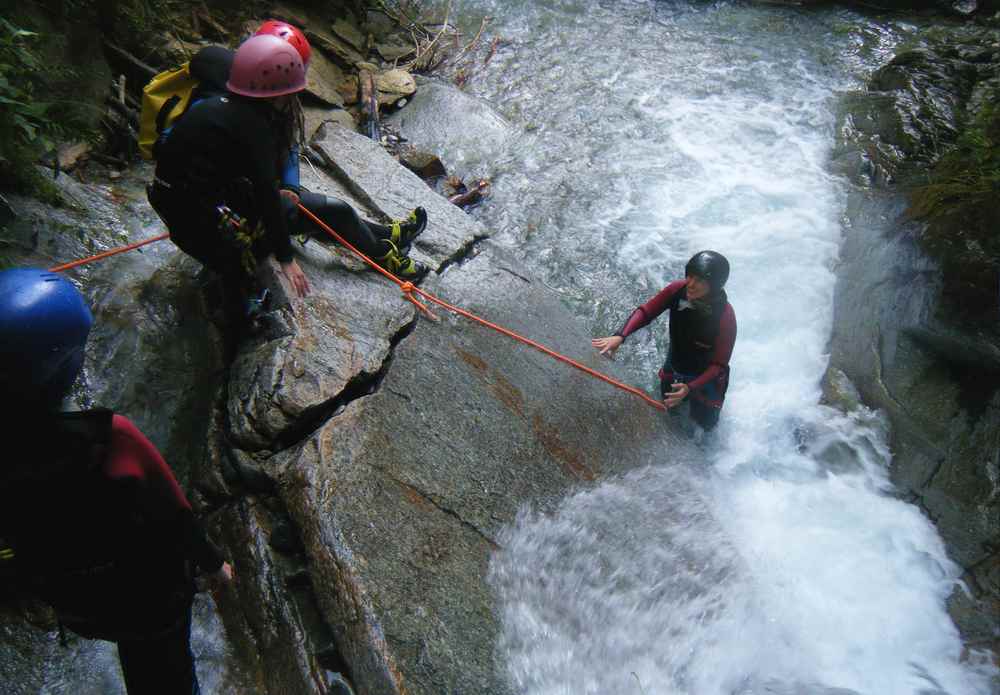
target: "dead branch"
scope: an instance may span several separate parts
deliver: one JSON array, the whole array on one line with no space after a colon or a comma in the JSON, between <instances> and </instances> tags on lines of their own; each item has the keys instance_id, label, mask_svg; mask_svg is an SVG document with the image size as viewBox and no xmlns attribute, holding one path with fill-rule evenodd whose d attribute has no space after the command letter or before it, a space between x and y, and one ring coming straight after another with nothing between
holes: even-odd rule
<instances>
[{"instance_id":1,"label":"dead branch","mask_svg":"<svg viewBox=\"0 0 1000 695\"><path fill-rule=\"evenodd\" d=\"M144 73L149 78L154 77L158 71L122 48L114 44L109 41L105 41L104 44L110 51Z\"/></svg>"}]
</instances>

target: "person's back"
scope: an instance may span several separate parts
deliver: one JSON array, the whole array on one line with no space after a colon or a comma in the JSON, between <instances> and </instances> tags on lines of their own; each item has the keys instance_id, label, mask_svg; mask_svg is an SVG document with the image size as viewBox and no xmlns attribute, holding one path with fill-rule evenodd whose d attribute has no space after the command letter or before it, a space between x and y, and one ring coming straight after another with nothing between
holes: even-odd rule
<instances>
[{"instance_id":1,"label":"person's back","mask_svg":"<svg viewBox=\"0 0 1000 695\"><path fill-rule=\"evenodd\" d=\"M169 467L152 445L131 422L106 410L62 413L61 403L81 371L93 317L76 287L62 276L41 269L0 270L0 389L17 397L0 406L0 433L13 455L0 460L0 486L5 496L0 512L0 588L44 600L54 608L61 624L81 635L115 641L129 693L197 692L197 683L189 644L194 565L211 575L213 583L231 579L231 569L205 535Z\"/></svg>"}]
</instances>

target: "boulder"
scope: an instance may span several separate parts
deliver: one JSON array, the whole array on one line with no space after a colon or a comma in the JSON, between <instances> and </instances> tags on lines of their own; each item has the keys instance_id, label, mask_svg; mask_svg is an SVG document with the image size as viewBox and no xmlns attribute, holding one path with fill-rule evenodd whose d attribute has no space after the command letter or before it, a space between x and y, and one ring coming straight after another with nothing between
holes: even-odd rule
<instances>
[{"instance_id":1,"label":"boulder","mask_svg":"<svg viewBox=\"0 0 1000 695\"><path fill-rule=\"evenodd\" d=\"M332 122L351 130L356 129L356 123L353 116L342 108L328 107L321 107L304 105L303 110L305 125L305 133L307 141L312 138L324 123Z\"/></svg>"},{"instance_id":2,"label":"boulder","mask_svg":"<svg viewBox=\"0 0 1000 695\"><path fill-rule=\"evenodd\" d=\"M447 172L439 157L435 154L421 151L408 147L402 147L399 156L400 163L423 179L445 176Z\"/></svg>"},{"instance_id":3,"label":"boulder","mask_svg":"<svg viewBox=\"0 0 1000 695\"><path fill-rule=\"evenodd\" d=\"M948 606L965 640L983 645L983 635L1000 630L1000 588L996 574L983 571L998 562L1000 542L1000 510L995 481L1000 479L1000 392L995 374L996 348L950 325L936 310L941 294L941 272L917 244L913 227L898 228L906 202L902 195L870 195L860 188L850 196L848 229L841 248L831 342L831 366L843 371L855 384L865 405L883 410L891 420L892 480L902 495L923 507L935 522L952 558L967 570L971 595L963 598L959 587Z\"/></svg>"},{"instance_id":4,"label":"boulder","mask_svg":"<svg viewBox=\"0 0 1000 695\"><path fill-rule=\"evenodd\" d=\"M306 93L324 105L330 107L343 107L344 100L340 90L346 78L344 71L336 64L321 53L315 52L311 60L307 74L307 80Z\"/></svg>"},{"instance_id":5,"label":"boulder","mask_svg":"<svg viewBox=\"0 0 1000 695\"><path fill-rule=\"evenodd\" d=\"M345 68L353 68L359 63L364 62L364 55L348 43L336 36L326 31L312 28L307 28L304 32L314 50L318 49Z\"/></svg>"},{"instance_id":6,"label":"boulder","mask_svg":"<svg viewBox=\"0 0 1000 695\"><path fill-rule=\"evenodd\" d=\"M332 34L358 52L363 52L366 44L366 38L356 25L342 18L340 18L333 22L330 28Z\"/></svg>"},{"instance_id":7,"label":"boulder","mask_svg":"<svg viewBox=\"0 0 1000 695\"><path fill-rule=\"evenodd\" d=\"M430 152L448 151L454 153L455 161L446 161L447 168L461 177L486 175L491 167L489 162L481 161L472 153L487 151L501 154L506 146L511 125L487 103L463 92L453 85L432 80L421 79L417 82L418 90L404 108L386 117L385 121L392 126L416 148ZM488 148L481 147L483 142L489 143Z\"/></svg>"},{"instance_id":8,"label":"boulder","mask_svg":"<svg viewBox=\"0 0 1000 695\"><path fill-rule=\"evenodd\" d=\"M375 74L375 87L380 105L394 105L402 99L412 96L416 91L417 87L413 76L405 70L393 69Z\"/></svg>"},{"instance_id":9,"label":"boulder","mask_svg":"<svg viewBox=\"0 0 1000 695\"><path fill-rule=\"evenodd\" d=\"M310 668L318 636L329 630L334 647L317 652L344 663L359 692L430 694L445 692L509 693L503 666L497 662L499 624L486 574L503 526L512 522L525 504L550 511L568 492L643 465L654 451L669 445L682 456L691 445L678 441L660 412L531 349L441 312L438 324L421 318L392 284L344 257L342 250L309 243L299 258L315 289L305 301L278 295L279 317L269 334L244 344L232 367L226 403L229 441L237 447L218 458L237 461L233 485L254 477L275 481L254 494L268 500L226 523L243 595L226 623L254 645L269 645L261 658L261 673ZM516 259L482 241L474 258L461 262L487 230L449 204L367 138L327 124L312 142L325 165L304 175L308 188L347 199L363 217L396 216L419 204L430 214L420 253L439 270L424 281L424 288L618 377L614 364L597 358L589 346L589 334L553 291L525 276ZM293 613L272 588L291 583L313 586L316 609L300 610L298 620L314 627L279 627ZM264 685L269 693L305 679L289 673ZM273 517L288 515L280 534ZM294 552L292 566L280 557Z\"/></svg>"}]
</instances>

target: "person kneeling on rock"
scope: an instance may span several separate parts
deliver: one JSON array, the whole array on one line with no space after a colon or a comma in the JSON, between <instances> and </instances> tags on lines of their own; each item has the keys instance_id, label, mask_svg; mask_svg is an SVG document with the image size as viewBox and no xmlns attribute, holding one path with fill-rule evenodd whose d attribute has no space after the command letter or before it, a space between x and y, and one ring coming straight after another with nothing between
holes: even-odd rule
<instances>
[{"instance_id":1,"label":"person kneeling on rock","mask_svg":"<svg viewBox=\"0 0 1000 695\"><path fill-rule=\"evenodd\" d=\"M670 311L669 339L670 345L667 360L660 371L661 395L667 408L672 409L688 399L692 419L706 431L716 428L729 382L729 363L734 347L737 330L735 314L724 289L730 270L727 258L714 251L703 251L694 255L685 266L685 279L672 282L652 298L633 312L620 330L613 335L592 340L592 346L610 358L629 335L648 324L665 311Z\"/></svg>"},{"instance_id":2,"label":"person kneeling on rock","mask_svg":"<svg viewBox=\"0 0 1000 695\"><path fill-rule=\"evenodd\" d=\"M311 225L297 214L299 199L346 238L391 271L414 280L426 270L401 252L425 226L426 214L419 208L404 222L387 227L364 224L350 206L335 199L302 191L298 187L298 146L303 138L303 117L296 95L305 88L309 47L303 36L299 42L288 31L275 31L266 23L259 33L244 42L234 54L220 47L203 48L191 61L190 72L201 81L185 114L155 143L156 175L149 189L149 201L168 227L176 246L222 276L231 297L251 314L261 307L255 276L258 261L273 253L298 297L307 296L311 286L293 256L290 234L312 233Z\"/></svg>"},{"instance_id":3,"label":"person kneeling on rock","mask_svg":"<svg viewBox=\"0 0 1000 695\"><path fill-rule=\"evenodd\" d=\"M61 404L82 369L84 348L93 321L90 311L72 282L45 270L13 269L0 272L0 382L5 398L0 408L0 429L10 452L0 466L0 488L5 496L0 508L0 594L40 599L53 607L60 625L84 637L115 641L128 693L135 694L199 692L190 645L191 612L194 593L193 567L197 566L215 588L232 581L232 570L206 536L173 474L154 446L129 420L106 409L62 413Z\"/></svg>"}]
</instances>

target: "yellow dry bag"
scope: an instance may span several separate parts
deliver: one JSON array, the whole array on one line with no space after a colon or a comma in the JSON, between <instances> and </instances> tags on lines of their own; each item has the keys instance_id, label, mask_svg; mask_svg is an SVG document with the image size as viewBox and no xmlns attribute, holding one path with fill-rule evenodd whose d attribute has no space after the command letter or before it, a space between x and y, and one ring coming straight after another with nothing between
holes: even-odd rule
<instances>
[{"instance_id":1,"label":"yellow dry bag","mask_svg":"<svg viewBox=\"0 0 1000 695\"><path fill-rule=\"evenodd\" d=\"M141 155L148 160L154 159L154 146L164 131L170 128L173 124L188 108L193 90L199 83L189 72L189 64L185 63L178 68L159 73L144 87L140 118L139 136L138 140Z\"/></svg>"}]
</instances>

